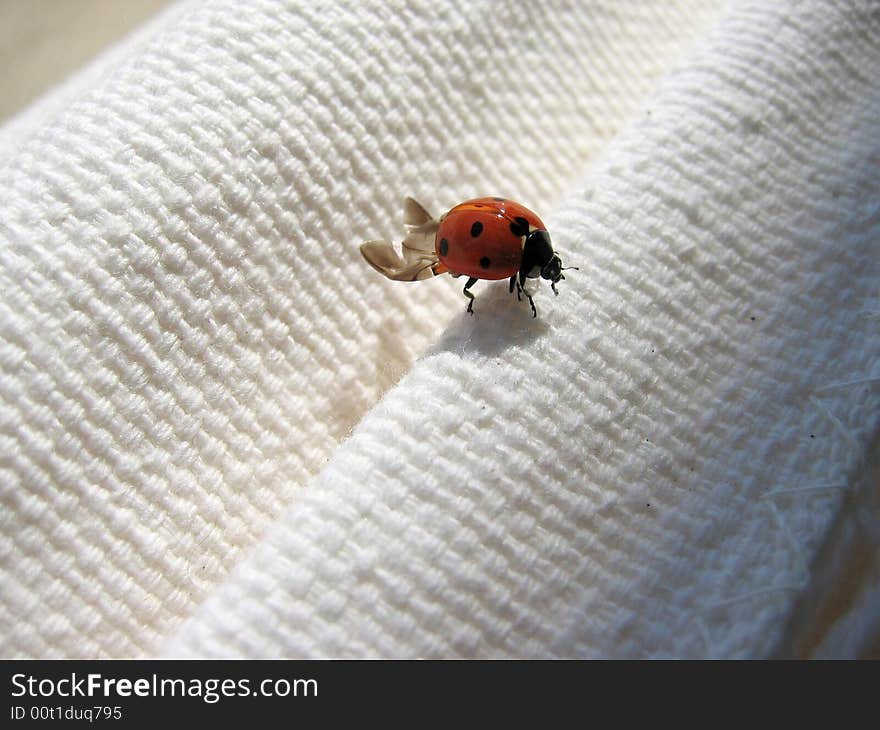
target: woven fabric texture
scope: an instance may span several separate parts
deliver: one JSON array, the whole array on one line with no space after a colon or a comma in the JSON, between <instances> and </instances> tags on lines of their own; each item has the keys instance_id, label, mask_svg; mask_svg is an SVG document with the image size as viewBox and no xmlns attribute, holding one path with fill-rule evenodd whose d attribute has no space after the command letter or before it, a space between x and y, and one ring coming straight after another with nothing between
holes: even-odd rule
<instances>
[{"instance_id":1,"label":"woven fabric texture","mask_svg":"<svg viewBox=\"0 0 880 730\"><path fill-rule=\"evenodd\" d=\"M739 6L726 17L681 72L668 79L639 122L628 127L550 220L556 245L583 268L570 276L557 301L540 300L544 320L528 320L499 286L471 322L464 315L366 419L255 551L168 645L169 654L352 656L765 656L782 646L796 598L811 588L813 557L846 499L863 499L866 455L878 422L876 303L878 253L878 16L866 6L772 2Z\"/></svg>"},{"instance_id":2,"label":"woven fabric texture","mask_svg":"<svg viewBox=\"0 0 880 730\"><path fill-rule=\"evenodd\" d=\"M717 2L649 2L624 13L616 2L500 4L490 2L288 3L255 0L188 4L156 22L152 36L117 50L34 113L24 115L4 136L0 210L2 487L0 650L6 656L126 656L150 654L200 602L331 457L342 438L460 313L460 296L449 279L407 288L380 280L360 259L356 246L366 237L399 236L402 197L413 193L436 212L468 196L500 191L541 210L560 199L596 152L626 124L663 75L717 16Z\"/></svg>"},{"instance_id":3,"label":"woven fabric texture","mask_svg":"<svg viewBox=\"0 0 880 730\"><path fill-rule=\"evenodd\" d=\"M0 169L2 410L2 654L26 656L761 656L776 652L858 653L876 629L877 595L864 583L847 608L802 624L810 595L822 595L852 563L836 544L876 547L875 476L880 237L880 16L873 2L770 2L525 3L295 4L251 0L194 6L89 87L48 124L28 132ZM464 316L459 283L444 279L410 285L383 281L358 258L361 239L399 236L401 196L412 193L436 213L467 197L500 193L540 210L571 272L557 298L539 294L537 321L499 285L478 285L475 318Z\"/></svg>"}]
</instances>

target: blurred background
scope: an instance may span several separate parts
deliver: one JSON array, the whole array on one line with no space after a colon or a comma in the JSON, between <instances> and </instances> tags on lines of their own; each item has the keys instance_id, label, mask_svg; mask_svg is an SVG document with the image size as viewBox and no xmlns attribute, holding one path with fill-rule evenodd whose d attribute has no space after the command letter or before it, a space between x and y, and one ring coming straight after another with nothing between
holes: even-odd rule
<instances>
[{"instance_id":1,"label":"blurred background","mask_svg":"<svg viewBox=\"0 0 880 730\"><path fill-rule=\"evenodd\" d=\"M5 122L43 94L85 65L107 47L119 40L170 4L173 0L0 0L0 67L5 71L0 76L0 125Z\"/></svg>"}]
</instances>

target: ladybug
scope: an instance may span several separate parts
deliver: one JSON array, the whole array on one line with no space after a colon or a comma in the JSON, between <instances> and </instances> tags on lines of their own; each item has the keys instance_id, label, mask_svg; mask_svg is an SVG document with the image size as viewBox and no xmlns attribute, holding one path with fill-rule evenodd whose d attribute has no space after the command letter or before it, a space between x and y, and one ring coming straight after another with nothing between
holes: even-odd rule
<instances>
[{"instance_id":1,"label":"ladybug","mask_svg":"<svg viewBox=\"0 0 880 730\"><path fill-rule=\"evenodd\" d=\"M540 277L550 281L552 290L558 295L555 284L564 279L561 259L553 250L548 232L538 216L520 204L501 197L485 197L468 200L454 207L436 220L415 200L409 197L405 199L404 218L408 231L402 245L402 256L386 241L370 241L361 245L360 250L366 261L376 270L390 279L402 281L417 281L449 272L453 277L468 276L463 293L468 299L467 313L473 314L474 294L469 290L479 279L492 280L509 279L511 294L515 289L519 300L525 293L535 317L537 313L532 296L526 288L527 280Z\"/></svg>"}]
</instances>

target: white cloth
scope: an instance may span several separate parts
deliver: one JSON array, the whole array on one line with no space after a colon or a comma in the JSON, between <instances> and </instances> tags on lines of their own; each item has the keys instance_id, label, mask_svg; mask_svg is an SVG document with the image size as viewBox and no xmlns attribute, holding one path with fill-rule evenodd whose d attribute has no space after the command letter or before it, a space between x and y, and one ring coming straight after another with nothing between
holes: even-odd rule
<instances>
[{"instance_id":1,"label":"white cloth","mask_svg":"<svg viewBox=\"0 0 880 730\"><path fill-rule=\"evenodd\" d=\"M117 67L89 77L64 108L16 136L0 170L2 425L2 654L9 656L671 656L858 655L875 632L878 598L867 578L845 584L855 599L830 616L815 601L855 563L838 545L876 547L876 472L880 154L880 16L873 2L715 2L572 3L415 2L404 5L217 1L176 10ZM504 194L541 213L569 271L558 296L539 294L537 320L499 284L478 284L475 318L466 317L458 280L400 284L383 280L360 259L356 246L368 238L400 239L400 201L411 193L435 213L473 195Z\"/></svg>"}]
</instances>

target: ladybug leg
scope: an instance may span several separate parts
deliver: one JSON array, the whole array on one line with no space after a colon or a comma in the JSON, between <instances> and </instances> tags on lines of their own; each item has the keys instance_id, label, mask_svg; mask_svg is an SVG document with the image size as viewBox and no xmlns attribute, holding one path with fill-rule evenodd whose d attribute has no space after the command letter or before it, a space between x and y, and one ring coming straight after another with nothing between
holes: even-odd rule
<instances>
[{"instance_id":1,"label":"ladybug leg","mask_svg":"<svg viewBox=\"0 0 880 730\"><path fill-rule=\"evenodd\" d=\"M513 275L510 280L510 287L509 289L510 293L513 293L515 287L518 301L522 301L521 293L523 289L517 280L517 275Z\"/></svg>"},{"instance_id":2,"label":"ladybug leg","mask_svg":"<svg viewBox=\"0 0 880 730\"><path fill-rule=\"evenodd\" d=\"M479 280L475 277L470 277L465 285L463 289L463 293L469 300L468 306L466 311L472 315L474 314L473 307L473 300L475 299L475 295L468 290Z\"/></svg>"},{"instance_id":3,"label":"ladybug leg","mask_svg":"<svg viewBox=\"0 0 880 730\"><path fill-rule=\"evenodd\" d=\"M533 318L537 318L537 311L532 297L525 288L526 274L521 270L517 278L516 285L518 298L521 302L521 293L524 293L528 300L533 313Z\"/></svg>"}]
</instances>

